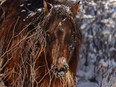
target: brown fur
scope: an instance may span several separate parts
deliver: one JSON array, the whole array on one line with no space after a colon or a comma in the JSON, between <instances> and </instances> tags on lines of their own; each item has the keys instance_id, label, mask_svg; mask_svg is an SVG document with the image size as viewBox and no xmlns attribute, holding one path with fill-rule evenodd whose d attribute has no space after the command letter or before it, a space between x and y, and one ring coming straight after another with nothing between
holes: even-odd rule
<instances>
[{"instance_id":1,"label":"brown fur","mask_svg":"<svg viewBox=\"0 0 116 87\"><path fill-rule=\"evenodd\" d=\"M74 87L75 85L75 78L77 66L78 59L79 55L79 51L81 43L82 38L80 30L78 24L76 24L76 19L67 12L64 5L64 9L60 8L52 8L48 14L44 13L44 11L40 12L33 16L28 18L24 21L23 20L27 15L27 13L21 13L22 8L18 7L25 0L8 0L1 6L6 9L6 12L5 17L1 24L0 29L0 57L3 61L1 69L1 73L5 76L3 76L3 81L6 86L11 87ZM69 70L64 77L60 78L56 78L54 75L54 72L52 72L51 67L52 64L56 64L58 66L56 63L57 59L57 56L62 56L67 59L66 60L69 66ZM69 44L69 43L74 44L73 48L70 49L72 50L68 50Z\"/></svg>"}]
</instances>

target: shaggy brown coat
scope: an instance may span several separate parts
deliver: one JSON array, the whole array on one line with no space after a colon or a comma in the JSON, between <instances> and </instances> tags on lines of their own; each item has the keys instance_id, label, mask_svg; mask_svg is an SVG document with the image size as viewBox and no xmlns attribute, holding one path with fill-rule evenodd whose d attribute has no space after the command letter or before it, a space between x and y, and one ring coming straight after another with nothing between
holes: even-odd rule
<instances>
[{"instance_id":1,"label":"shaggy brown coat","mask_svg":"<svg viewBox=\"0 0 116 87\"><path fill-rule=\"evenodd\" d=\"M22 12L24 11L22 6L20 5L24 3L24 0L6 0L6 1L3 5L2 3L2 8L0 8L0 17L1 15L0 22L0 60L2 60L1 72L3 75L3 81L6 86L11 87L74 87L75 85L77 64L79 55L79 51L82 39L81 33L79 27L75 18L75 10L77 11L76 9L72 8L74 10L72 11L69 10L68 12L66 8L63 4L61 7L54 7L50 8L50 12L46 12L46 8L44 8L44 11L38 12L37 11L35 15L31 16L30 17L28 12ZM69 67L69 69L64 77L58 78L55 77L54 73L51 69L51 65L56 63L56 55L65 57L66 61Z\"/></svg>"}]
</instances>

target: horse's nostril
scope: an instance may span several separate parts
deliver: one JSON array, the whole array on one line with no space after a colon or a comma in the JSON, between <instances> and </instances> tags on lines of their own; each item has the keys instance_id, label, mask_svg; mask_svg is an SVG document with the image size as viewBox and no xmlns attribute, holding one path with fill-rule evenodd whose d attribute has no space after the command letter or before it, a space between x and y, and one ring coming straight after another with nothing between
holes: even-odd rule
<instances>
[{"instance_id":1,"label":"horse's nostril","mask_svg":"<svg viewBox=\"0 0 116 87\"><path fill-rule=\"evenodd\" d=\"M67 65L61 66L63 67L58 67L54 65L52 65L51 68L53 71L68 71L69 70L69 66Z\"/></svg>"},{"instance_id":2,"label":"horse's nostril","mask_svg":"<svg viewBox=\"0 0 116 87\"><path fill-rule=\"evenodd\" d=\"M58 71L58 68L57 67L53 70Z\"/></svg>"},{"instance_id":3,"label":"horse's nostril","mask_svg":"<svg viewBox=\"0 0 116 87\"><path fill-rule=\"evenodd\" d=\"M65 71L65 67L61 67L60 70L61 71Z\"/></svg>"},{"instance_id":4,"label":"horse's nostril","mask_svg":"<svg viewBox=\"0 0 116 87\"><path fill-rule=\"evenodd\" d=\"M69 66L68 65L64 65L61 67L57 67L59 66L52 65L51 68L55 75L55 76L59 78L59 77L63 77L68 71L69 70Z\"/></svg>"}]
</instances>

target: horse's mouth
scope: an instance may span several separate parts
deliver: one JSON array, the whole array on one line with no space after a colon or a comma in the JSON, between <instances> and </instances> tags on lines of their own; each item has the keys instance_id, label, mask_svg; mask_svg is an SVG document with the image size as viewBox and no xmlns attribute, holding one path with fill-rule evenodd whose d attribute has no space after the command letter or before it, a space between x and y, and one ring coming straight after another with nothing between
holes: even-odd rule
<instances>
[{"instance_id":1,"label":"horse's mouth","mask_svg":"<svg viewBox=\"0 0 116 87\"><path fill-rule=\"evenodd\" d=\"M66 77L65 76L66 74L69 70L69 66L67 65L63 65L62 67L58 67L54 65L51 66L52 71L56 78Z\"/></svg>"}]
</instances>

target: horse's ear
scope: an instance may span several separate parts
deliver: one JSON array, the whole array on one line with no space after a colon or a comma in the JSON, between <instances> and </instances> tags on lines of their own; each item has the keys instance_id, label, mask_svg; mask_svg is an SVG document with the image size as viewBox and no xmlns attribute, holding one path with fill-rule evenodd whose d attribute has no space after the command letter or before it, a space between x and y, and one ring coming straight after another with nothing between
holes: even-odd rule
<instances>
[{"instance_id":1,"label":"horse's ear","mask_svg":"<svg viewBox=\"0 0 116 87\"><path fill-rule=\"evenodd\" d=\"M45 0L44 1L44 12L47 13L50 11L51 7L49 3Z\"/></svg>"},{"instance_id":2,"label":"horse's ear","mask_svg":"<svg viewBox=\"0 0 116 87\"><path fill-rule=\"evenodd\" d=\"M48 14L48 6L46 0L44 0L44 4L43 2L44 6L44 12L47 12Z\"/></svg>"},{"instance_id":3,"label":"horse's ear","mask_svg":"<svg viewBox=\"0 0 116 87\"><path fill-rule=\"evenodd\" d=\"M76 16L79 10L79 6L80 2L81 1L77 2L74 4L73 5L71 8L71 10L74 16Z\"/></svg>"}]
</instances>

